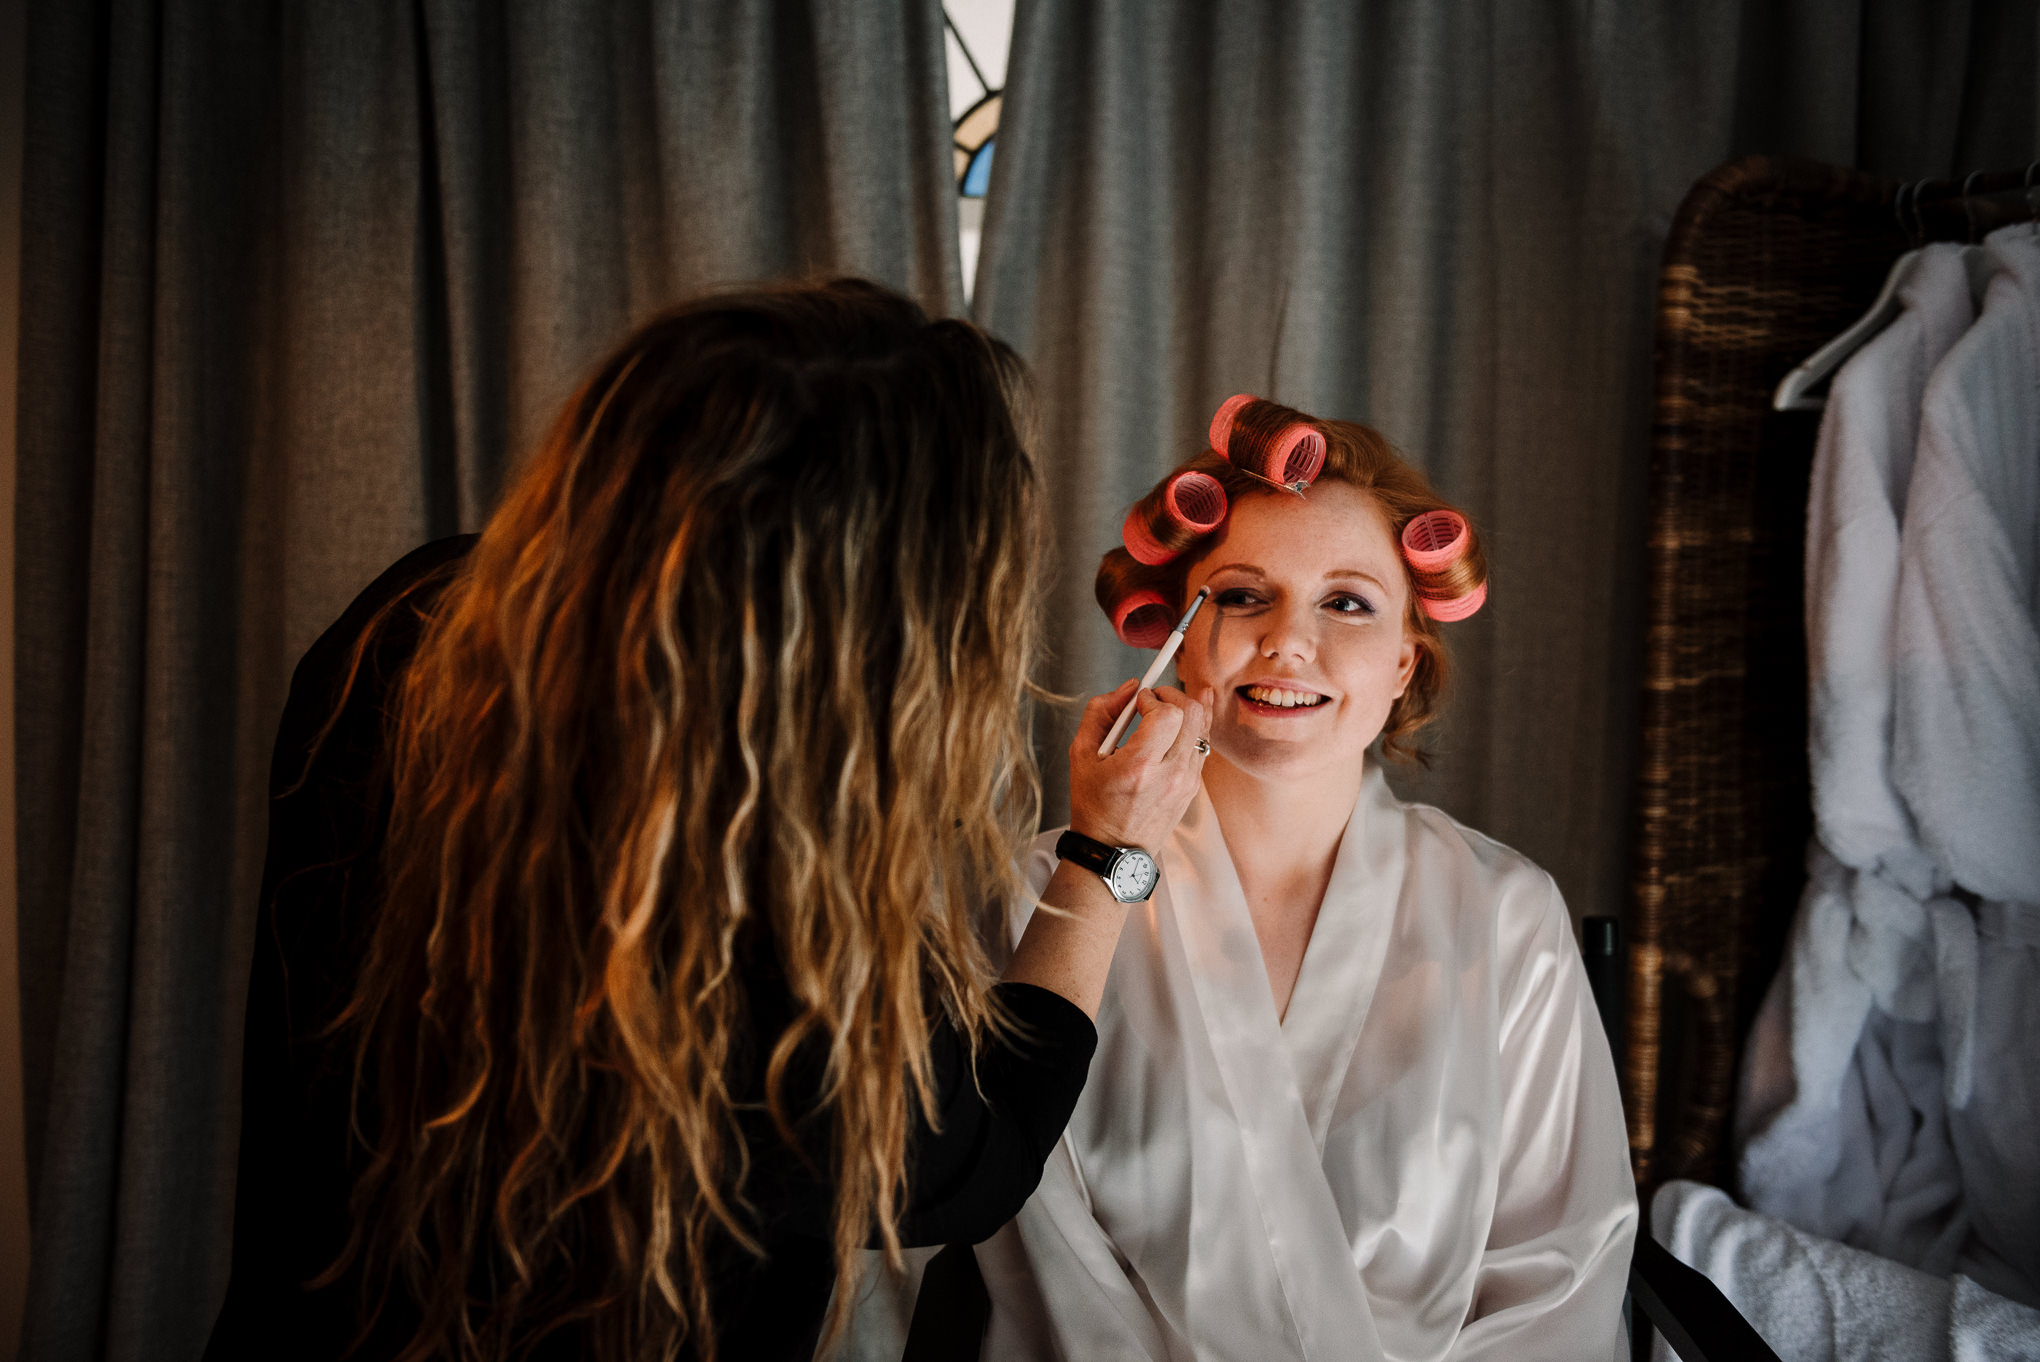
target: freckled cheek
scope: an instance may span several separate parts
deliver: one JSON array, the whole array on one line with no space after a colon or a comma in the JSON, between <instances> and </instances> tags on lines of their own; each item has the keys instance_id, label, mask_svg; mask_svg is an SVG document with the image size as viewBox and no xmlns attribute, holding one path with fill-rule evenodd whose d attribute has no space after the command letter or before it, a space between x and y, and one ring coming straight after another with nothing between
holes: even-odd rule
<instances>
[{"instance_id":1,"label":"freckled cheek","mask_svg":"<svg viewBox=\"0 0 2040 1362\"><path fill-rule=\"evenodd\" d=\"M1400 639L1390 640L1374 633L1341 640L1323 650L1320 655L1329 681L1347 697L1351 709L1364 714L1379 709L1385 713L1399 683Z\"/></svg>"}]
</instances>

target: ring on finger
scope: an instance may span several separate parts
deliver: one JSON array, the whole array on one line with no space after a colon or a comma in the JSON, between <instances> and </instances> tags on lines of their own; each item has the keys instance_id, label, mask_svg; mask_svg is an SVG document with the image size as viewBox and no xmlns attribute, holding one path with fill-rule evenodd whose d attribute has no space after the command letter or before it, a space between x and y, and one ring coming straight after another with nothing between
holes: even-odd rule
<instances>
[{"instance_id":1,"label":"ring on finger","mask_svg":"<svg viewBox=\"0 0 2040 1362\"><path fill-rule=\"evenodd\" d=\"M1199 737L1194 744L1195 749L1199 755L1208 755L1212 749L1209 742L1205 737Z\"/></svg>"}]
</instances>

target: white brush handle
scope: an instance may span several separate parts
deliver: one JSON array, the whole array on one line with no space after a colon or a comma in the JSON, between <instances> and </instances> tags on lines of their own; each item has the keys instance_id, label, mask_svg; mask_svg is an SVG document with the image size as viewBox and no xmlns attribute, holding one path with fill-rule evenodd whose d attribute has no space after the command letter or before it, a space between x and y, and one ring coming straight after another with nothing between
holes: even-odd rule
<instances>
[{"instance_id":1,"label":"white brush handle","mask_svg":"<svg viewBox=\"0 0 2040 1362\"><path fill-rule=\"evenodd\" d=\"M1112 753L1135 713L1140 691L1150 688L1161 676L1182 644L1185 634L1180 629L1171 634L1143 677L1133 696L1119 714L1102 743L1098 754L1102 757Z\"/></svg>"}]
</instances>

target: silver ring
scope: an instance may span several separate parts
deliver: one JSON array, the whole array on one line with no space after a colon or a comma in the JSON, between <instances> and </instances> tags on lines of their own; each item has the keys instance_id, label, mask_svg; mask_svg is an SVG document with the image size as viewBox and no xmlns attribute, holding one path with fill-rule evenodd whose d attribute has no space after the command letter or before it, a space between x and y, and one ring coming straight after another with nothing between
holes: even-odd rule
<instances>
[{"instance_id":1,"label":"silver ring","mask_svg":"<svg viewBox=\"0 0 2040 1362\"><path fill-rule=\"evenodd\" d=\"M1211 746L1206 738L1200 737L1195 741L1194 746L1197 752L1201 755L1208 755L1211 750Z\"/></svg>"}]
</instances>

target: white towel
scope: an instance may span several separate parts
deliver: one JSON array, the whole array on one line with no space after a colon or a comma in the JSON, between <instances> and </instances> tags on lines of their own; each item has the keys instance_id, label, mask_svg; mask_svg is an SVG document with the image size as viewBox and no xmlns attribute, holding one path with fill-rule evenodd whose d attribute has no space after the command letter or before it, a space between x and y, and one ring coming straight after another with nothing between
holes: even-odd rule
<instances>
[{"instance_id":1,"label":"white towel","mask_svg":"<svg viewBox=\"0 0 2040 1362\"><path fill-rule=\"evenodd\" d=\"M2040 1362L2040 1313L1993 1294L1970 1279L1958 1276L1955 1280L1951 1313L1951 1342L1952 1362Z\"/></svg>"},{"instance_id":2,"label":"white towel","mask_svg":"<svg viewBox=\"0 0 2040 1362\"><path fill-rule=\"evenodd\" d=\"M2040 1358L2040 1312L1993 1294L1965 1277L1937 1277L1803 1231L1774 1218L1736 1207L1718 1188L1676 1180L1660 1187L1652 1206L1652 1233L1678 1258L1707 1275L1780 1357L1788 1362L1979 1362L1983 1359ZM1662 1362L1674 1356L1660 1338L1653 1354Z\"/></svg>"}]
</instances>

